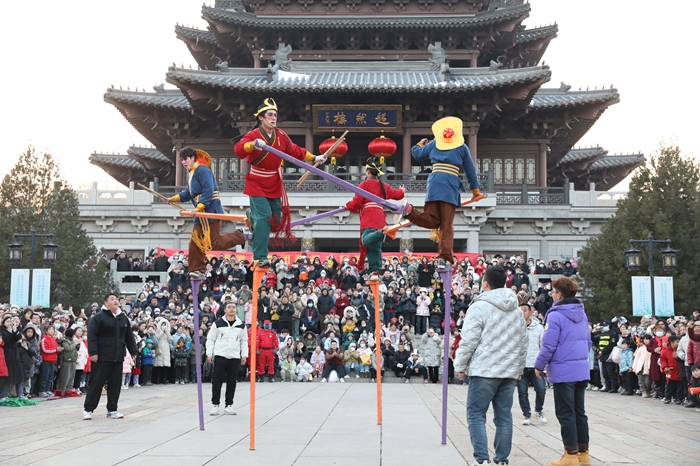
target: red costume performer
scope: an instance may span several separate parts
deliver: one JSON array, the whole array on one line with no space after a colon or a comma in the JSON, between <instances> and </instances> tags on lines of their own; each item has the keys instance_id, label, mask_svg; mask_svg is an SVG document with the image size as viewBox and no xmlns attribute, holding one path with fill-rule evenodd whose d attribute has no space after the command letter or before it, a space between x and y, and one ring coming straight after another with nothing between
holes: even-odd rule
<instances>
[{"instance_id":1,"label":"red costume performer","mask_svg":"<svg viewBox=\"0 0 700 466\"><path fill-rule=\"evenodd\" d=\"M265 374L265 368L267 365L267 372L269 376L269 382L273 382L273 377L275 373L275 366L274 355L279 346L279 338L275 330L271 329L271 320L264 320L264 329L259 329L256 333L256 348L259 353L257 357L256 372L259 382Z\"/></svg>"}]
</instances>

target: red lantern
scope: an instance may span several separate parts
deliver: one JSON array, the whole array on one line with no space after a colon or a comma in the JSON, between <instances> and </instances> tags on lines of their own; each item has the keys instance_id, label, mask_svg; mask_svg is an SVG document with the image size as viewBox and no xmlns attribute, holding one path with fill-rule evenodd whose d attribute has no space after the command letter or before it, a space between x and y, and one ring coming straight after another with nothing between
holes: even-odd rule
<instances>
[{"instance_id":1,"label":"red lantern","mask_svg":"<svg viewBox=\"0 0 700 466\"><path fill-rule=\"evenodd\" d=\"M384 157L391 157L397 151L397 145L392 139L386 138L383 134L379 137L374 139L369 143L368 148L369 151L373 156L380 157L380 162L384 164Z\"/></svg>"},{"instance_id":2,"label":"red lantern","mask_svg":"<svg viewBox=\"0 0 700 466\"><path fill-rule=\"evenodd\" d=\"M334 149L334 152L327 155L331 157L331 164L336 165L336 158L340 158L347 154L348 150L348 146L344 140ZM337 142L337 138L333 136L321 142L319 146L319 150L321 154L325 154L327 150L331 147Z\"/></svg>"}]
</instances>

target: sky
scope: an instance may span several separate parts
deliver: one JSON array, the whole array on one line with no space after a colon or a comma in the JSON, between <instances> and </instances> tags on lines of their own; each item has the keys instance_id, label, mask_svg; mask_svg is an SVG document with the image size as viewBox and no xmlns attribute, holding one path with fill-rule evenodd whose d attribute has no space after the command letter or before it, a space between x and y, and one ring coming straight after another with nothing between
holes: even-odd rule
<instances>
[{"instance_id":1,"label":"sky","mask_svg":"<svg viewBox=\"0 0 700 466\"><path fill-rule=\"evenodd\" d=\"M2 2L0 12L6 20L0 32L3 42L0 58L4 71L0 80L4 110L1 117L6 157L20 156L31 143L39 152L50 152L60 164L62 174L76 189L97 182L103 188L119 186L104 171L88 162L92 152L125 153L130 144L150 145L103 97L110 85L150 90L154 85L165 82L165 74L172 63L197 66L195 61L173 31L177 23L204 29L207 25L201 17L202 0L123 0L115 2L35 0L31 2ZM647 0L531 0L532 12L524 24L531 28L556 22L559 26L558 37L551 42L543 60L553 71L551 81L542 87L558 87L563 80L574 90L614 85L621 95L621 102L609 108L580 142L579 146L601 146L611 153L654 153L662 141L678 144L685 153L700 159L700 141L693 112L699 107L700 97L693 87L692 65L700 1L682 0L668 4ZM9 160L0 166L0 177L9 171L14 164Z\"/></svg>"}]
</instances>

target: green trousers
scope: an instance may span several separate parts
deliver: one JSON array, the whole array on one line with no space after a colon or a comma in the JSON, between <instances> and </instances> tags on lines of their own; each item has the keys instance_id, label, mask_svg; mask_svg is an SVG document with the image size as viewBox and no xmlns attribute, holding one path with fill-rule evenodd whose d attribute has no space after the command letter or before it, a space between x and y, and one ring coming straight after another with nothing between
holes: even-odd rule
<instances>
[{"instance_id":1,"label":"green trousers","mask_svg":"<svg viewBox=\"0 0 700 466\"><path fill-rule=\"evenodd\" d=\"M369 271L370 272L379 272L381 268L382 252L382 243L384 235L381 230L370 228L362 230L361 235L362 243L367 249L367 255L366 255Z\"/></svg>"},{"instance_id":2,"label":"green trousers","mask_svg":"<svg viewBox=\"0 0 700 466\"><path fill-rule=\"evenodd\" d=\"M273 217L278 223L281 219L281 199L272 199L264 197L254 196L249 196L250 207L254 224L252 245L253 251L253 261L267 259L269 251L268 244L272 225Z\"/></svg>"}]
</instances>

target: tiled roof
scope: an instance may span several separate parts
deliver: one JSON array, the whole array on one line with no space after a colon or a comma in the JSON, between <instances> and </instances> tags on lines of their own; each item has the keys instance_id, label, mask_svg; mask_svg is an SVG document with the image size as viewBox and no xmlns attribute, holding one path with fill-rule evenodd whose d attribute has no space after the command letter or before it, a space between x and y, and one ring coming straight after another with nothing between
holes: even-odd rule
<instances>
[{"instance_id":1,"label":"tiled roof","mask_svg":"<svg viewBox=\"0 0 700 466\"><path fill-rule=\"evenodd\" d=\"M641 165L645 160L645 156L642 154L632 154L628 155L623 155L607 156L596 161L590 167L590 171L596 171L611 168Z\"/></svg>"},{"instance_id":2,"label":"tiled roof","mask_svg":"<svg viewBox=\"0 0 700 466\"><path fill-rule=\"evenodd\" d=\"M194 28L191 28L179 25L176 25L175 32L178 37L183 37L214 44L216 44L217 40L215 35L212 31L207 31Z\"/></svg>"},{"instance_id":3,"label":"tiled roof","mask_svg":"<svg viewBox=\"0 0 700 466\"><path fill-rule=\"evenodd\" d=\"M207 6L203 6L202 11L203 16L236 24L265 28L276 30L283 29L361 29L372 28L391 29L395 28L458 27L467 27L482 26L517 18L530 12L530 5L526 3L516 6L478 13L474 15L375 15L371 16L349 15L319 15L314 17L290 15L280 16L257 16L251 13L226 10Z\"/></svg>"},{"instance_id":4,"label":"tiled roof","mask_svg":"<svg viewBox=\"0 0 700 466\"><path fill-rule=\"evenodd\" d=\"M528 42L556 35L558 31L558 26L556 24L538 28L525 30L520 32L515 35L515 43L521 43Z\"/></svg>"},{"instance_id":5,"label":"tiled roof","mask_svg":"<svg viewBox=\"0 0 700 466\"><path fill-rule=\"evenodd\" d=\"M530 108L539 109L576 106L610 101L611 100L619 101L619 95L616 89L609 89L578 91L567 91L560 89L540 89L535 96L530 104Z\"/></svg>"},{"instance_id":6,"label":"tiled roof","mask_svg":"<svg viewBox=\"0 0 700 466\"><path fill-rule=\"evenodd\" d=\"M278 71L272 80L268 81L266 69L230 69L226 72L193 70L171 67L166 75L169 81L187 82L207 86L249 91L323 91L334 90L344 92L397 92L402 91L439 93L446 92L464 92L498 88L521 83L531 82L550 77L551 72L547 66L493 71L486 68L470 68L450 69L450 81L444 81L441 72L427 69L426 63L410 62L399 62L395 64L378 62L348 63L343 64L318 62L302 65L310 67L308 72L304 74L301 61L297 63L291 72ZM311 67L317 71L311 73Z\"/></svg>"},{"instance_id":7,"label":"tiled roof","mask_svg":"<svg viewBox=\"0 0 700 466\"><path fill-rule=\"evenodd\" d=\"M94 153L90 155L89 160L91 163L99 166L104 165L108 165L132 169L143 170L146 168L140 162L128 156L120 154L106 154Z\"/></svg>"},{"instance_id":8,"label":"tiled roof","mask_svg":"<svg viewBox=\"0 0 700 466\"><path fill-rule=\"evenodd\" d=\"M586 148L572 149L559 161L558 166L566 163L588 160L597 157L602 157L608 154L606 150L600 147L594 147L590 148Z\"/></svg>"},{"instance_id":9,"label":"tiled roof","mask_svg":"<svg viewBox=\"0 0 700 466\"><path fill-rule=\"evenodd\" d=\"M109 88L104 96L105 100L112 99L121 102L138 105L143 105L155 107L172 108L189 111L191 108L190 104L180 90L176 89L172 90L163 90L151 93L135 91L126 91Z\"/></svg>"},{"instance_id":10,"label":"tiled roof","mask_svg":"<svg viewBox=\"0 0 700 466\"><path fill-rule=\"evenodd\" d=\"M172 162L156 148L147 148L132 146L126 151L129 156L135 156L139 157L169 164L172 164Z\"/></svg>"}]
</instances>

